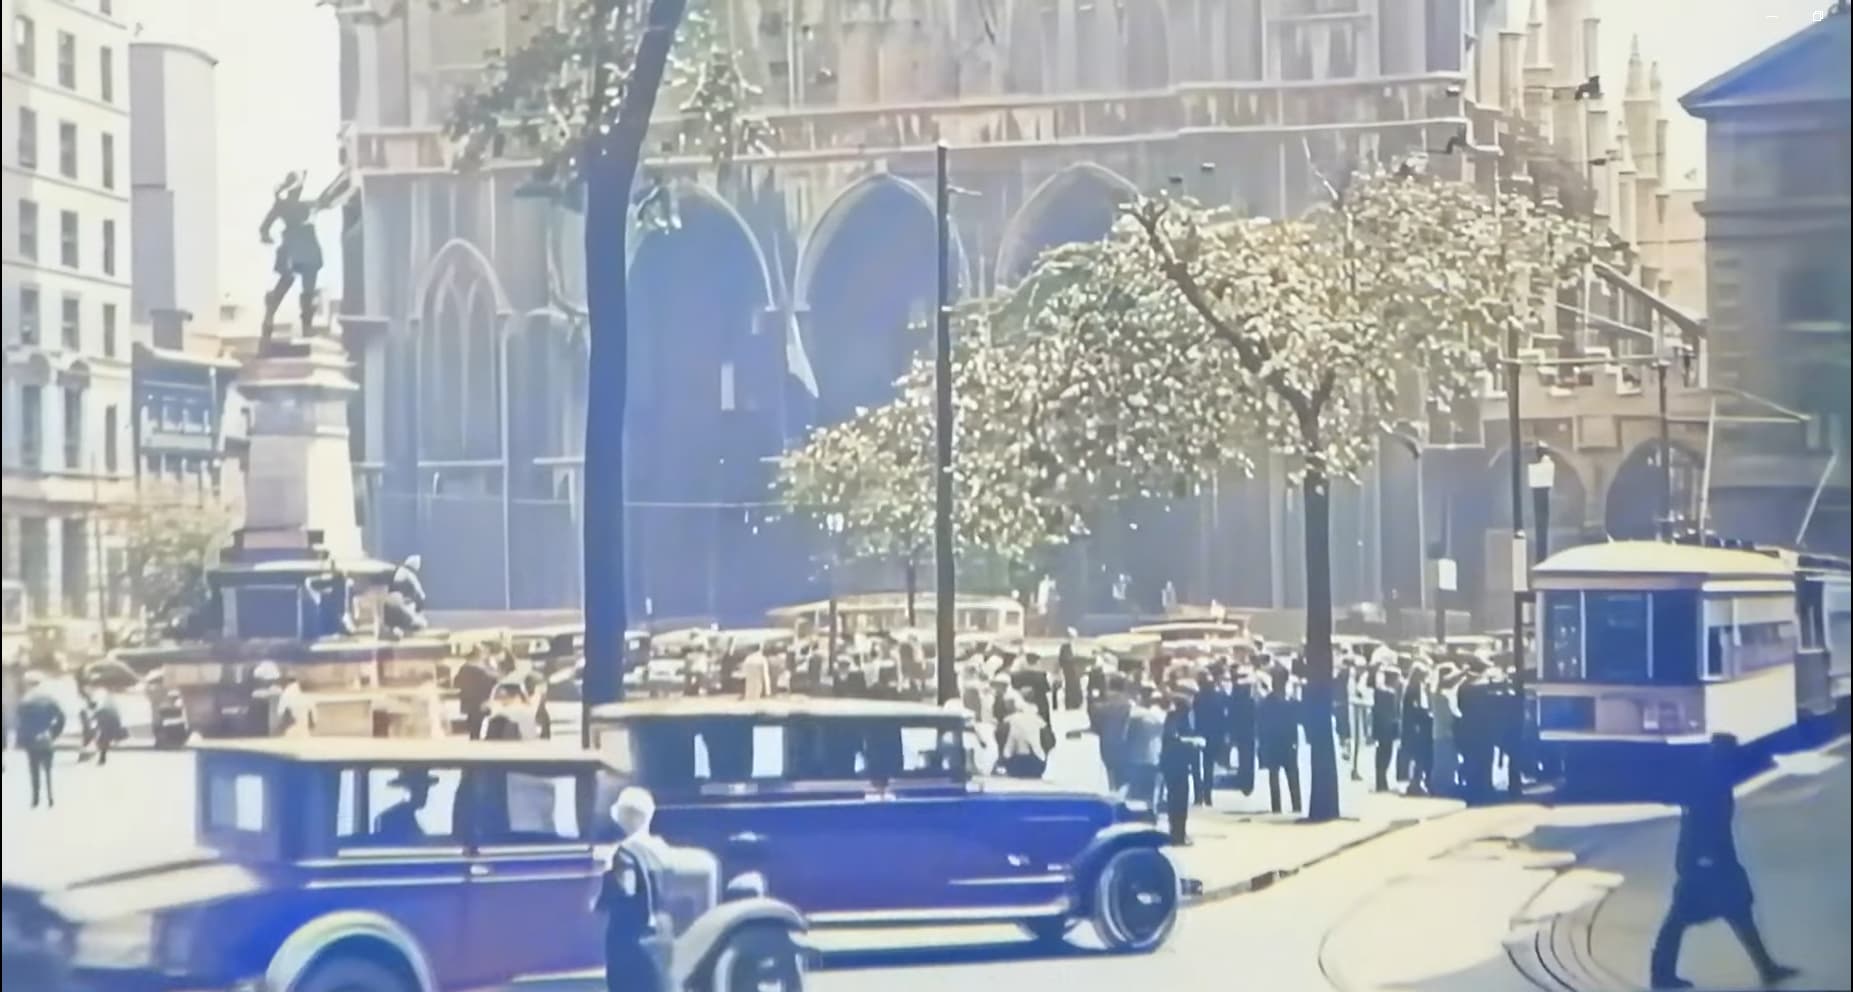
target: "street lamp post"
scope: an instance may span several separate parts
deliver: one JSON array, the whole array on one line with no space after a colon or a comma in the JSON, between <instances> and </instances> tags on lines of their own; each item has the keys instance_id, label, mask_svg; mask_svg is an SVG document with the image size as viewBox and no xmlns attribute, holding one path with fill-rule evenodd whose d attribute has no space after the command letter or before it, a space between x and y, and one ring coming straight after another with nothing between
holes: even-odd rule
<instances>
[{"instance_id":1,"label":"street lamp post","mask_svg":"<svg viewBox=\"0 0 1853 992\"><path fill-rule=\"evenodd\" d=\"M949 150L943 141L936 146L937 300L935 331L935 489L936 651L938 700L943 703L957 696L955 665L955 580L952 502L954 497L952 468L953 424L950 309L952 291Z\"/></svg>"},{"instance_id":2,"label":"street lamp post","mask_svg":"<svg viewBox=\"0 0 1853 992\"><path fill-rule=\"evenodd\" d=\"M1528 465L1527 475L1532 497L1534 542L1532 560L1534 564L1543 561L1548 554L1550 517L1550 492L1554 483L1555 463L1547 449L1539 443L1537 460Z\"/></svg>"},{"instance_id":3,"label":"street lamp post","mask_svg":"<svg viewBox=\"0 0 1853 992\"><path fill-rule=\"evenodd\" d=\"M834 668L838 652L839 622L839 608L837 570L840 561L841 535L845 527L845 520L842 514L833 512L826 516L825 525L830 537L830 556L827 566L827 589L829 598L827 612L828 631L827 636L827 664Z\"/></svg>"}]
</instances>

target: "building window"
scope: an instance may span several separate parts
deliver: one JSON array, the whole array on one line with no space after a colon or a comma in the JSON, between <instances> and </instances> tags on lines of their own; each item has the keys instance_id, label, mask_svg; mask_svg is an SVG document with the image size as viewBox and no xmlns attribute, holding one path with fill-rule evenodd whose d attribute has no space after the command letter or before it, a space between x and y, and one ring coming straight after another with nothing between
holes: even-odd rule
<instances>
[{"instance_id":1,"label":"building window","mask_svg":"<svg viewBox=\"0 0 1853 992\"><path fill-rule=\"evenodd\" d=\"M103 188L112 190L116 188L116 177L115 144L113 134L105 133L100 137L101 173L101 183Z\"/></svg>"},{"instance_id":2,"label":"building window","mask_svg":"<svg viewBox=\"0 0 1853 992\"><path fill-rule=\"evenodd\" d=\"M87 521L81 518L67 518L62 521L61 548L64 614L73 617L88 616L89 566Z\"/></svg>"},{"instance_id":3,"label":"building window","mask_svg":"<svg viewBox=\"0 0 1853 992\"><path fill-rule=\"evenodd\" d=\"M48 607L49 583L48 521L41 517L25 517L19 521L19 562L29 615L36 617L45 616Z\"/></svg>"},{"instance_id":4,"label":"building window","mask_svg":"<svg viewBox=\"0 0 1853 992\"><path fill-rule=\"evenodd\" d=\"M102 352L104 356L112 358L116 357L118 348L117 333L117 326L118 314L117 305L113 303L105 303L102 307Z\"/></svg>"},{"instance_id":5,"label":"building window","mask_svg":"<svg viewBox=\"0 0 1853 992\"><path fill-rule=\"evenodd\" d=\"M99 67L100 97L105 102L113 102L114 86L114 69L113 50L105 45L99 49Z\"/></svg>"},{"instance_id":6,"label":"building window","mask_svg":"<svg viewBox=\"0 0 1853 992\"><path fill-rule=\"evenodd\" d=\"M116 271L116 227L114 219L105 219L102 223L102 269L105 275L114 275Z\"/></svg>"},{"instance_id":7,"label":"building window","mask_svg":"<svg viewBox=\"0 0 1853 992\"><path fill-rule=\"evenodd\" d=\"M103 425L104 429L103 446L103 466L106 473L113 475L119 471L119 413L117 405L111 405L105 408Z\"/></svg>"},{"instance_id":8,"label":"building window","mask_svg":"<svg viewBox=\"0 0 1853 992\"><path fill-rule=\"evenodd\" d=\"M35 286L22 284L19 289L18 311L19 337L20 343L28 346L37 344L39 340L39 329L41 317L40 290Z\"/></svg>"},{"instance_id":9,"label":"building window","mask_svg":"<svg viewBox=\"0 0 1853 992\"><path fill-rule=\"evenodd\" d=\"M18 219L17 252L25 260L38 260L38 226L39 214L37 202L21 198L18 207Z\"/></svg>"},{"instance_id":10,"label":"building window","mask_svg":"<svg viewBox=\"0 0 1853 992\"><path fill-rule=\"evenodd\" d=\"M43 398L42 387L35 385L21 385L20 390L20 418L21 422L20 457L22 467L36 470L42 465L43 417Z\"/></svg>"},{"instance_id":11,"label":"building window","mask_svg":"<svg viewBox=\"0 0 1853 992\"><path fill-rule=\"evenodd\" d=\"M16 16L14 22L15 62L18 71L21 75L29 77L34 76L36 71L36 35L35 24L29 17Z\"/></svg>"},{"instance_id":12,"label":"building window","mask_svg":"<svg viewBox=\"0 0 1853 992\"><path fill-rule=\"evenodd\" d=\"M60 31L57 37L57 76L59 85L67 89L75 90L77 86L76 51L76 39L71 33Z\"/></svg>"},{"instance_id":13,"label":"building window","mask_svg":"<svg viewBox=\"0 0 1853 992\"><path fill-rule=\"evenodd\" d=\"M69 268L77 268L80 263L79 245L80 241L78 216L75 211L60 211L60 263Z\"/></svg>"},{"instance_id":14,"label":"building window","mask_svg":"<svg viewBox=\"0 0 1853 992\"><path fill-rule=\"evenodd\" d=\"M84 429L83 404L83 390L79 388L66 388L63 397L63 444L64 466L67 471L77 471L83 469L83 437Z\"/></svg>"},{"instance_id":15,"label":"building window","mask_svg":"<svg viewBox=\"0 0 1853 992\"><path fill-rule=\"evenodd\" d=\"M59 173L66 179L78 179L78 137L75 123L62 120L59 124Z\"/></svg>"},{"instance_id":16,"label":"building window","mask_svg":"<svg viewBox=\"0 0 1853 992\"><path fill-rule=\"evenodd\" d=\"M38 124L36 112L32 108L20 107L17 116L18 132L16 140L16 163L22 169L34 171L37 167L37 148Z\"/></svg>"},{"instance_id":17,"label":"building window","mask_svg":"<svg viewBox=\"0 0 1853 992\"><path fill-rule=\"evenodd\" d=\"M61 343L66 350L81 351L82 347L81 330L81 300L77 295L67 294L61 298Z\"/></svg>"}]
</instances>

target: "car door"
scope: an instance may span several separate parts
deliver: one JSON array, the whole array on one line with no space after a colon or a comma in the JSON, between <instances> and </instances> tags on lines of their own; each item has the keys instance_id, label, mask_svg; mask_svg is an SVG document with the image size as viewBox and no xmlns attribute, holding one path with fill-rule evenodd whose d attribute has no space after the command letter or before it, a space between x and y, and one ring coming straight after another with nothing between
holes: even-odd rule
<instances>
[{"instance_id":1,"label":"car door","mask_svg":"<svg viewBox=\"0 0 1853 992\"><path fill-rule=\"evenodd\" d=\"M543 975L596 967L602 959L602 920L592 909L602 867L593 843L592 773L584 767L496 763L470 767L466 783L471 825L466 913L467 953L476 963L474 972L479 982L501 983L526 975Z\"/></svg>"},{"instance_id":2,"label":"car door","mask_svg":"<svg viewBox=\"0 0 1853 992\"><path fill-rule=\"evenodd\" d=\"M311 901L318 913L358 911L382 915L407 931L417 942L442 988L471 982L476 964L465 951L465 887L468 869L466 838L460 811L461 768L453 766L393 765L348 767L338 770L335 830L329 856L307 861L305 887L316 896Z\"/></svg>"}]
</instances>

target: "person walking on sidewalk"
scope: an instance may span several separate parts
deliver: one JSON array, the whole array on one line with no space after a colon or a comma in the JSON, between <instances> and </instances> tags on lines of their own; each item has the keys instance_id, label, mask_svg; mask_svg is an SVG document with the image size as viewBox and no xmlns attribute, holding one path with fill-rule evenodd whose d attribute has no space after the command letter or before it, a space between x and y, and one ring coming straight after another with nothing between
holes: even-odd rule
<instances>
[{"instance_id":1,"label":"person walking on sidewalk","mask_svg":"<svg viewBox=\"0 0 1853 992\"><path fill-rule=\"evenodd\" d=\"M1127 799L1145 803L1149 807L1156 808L1158 782L1166 715L1158 705L1155 691L1147 690L1140 701L1132 706L1124 728L1124 770Z\"/></svg>"},{"instance_id":2,"label":"person walking on sidewalk","mask_svg":"<svg viewBox=\"0 0 1853 992\"><path fill-rule=\"evenodd\" d=\"M1650 965L1652 986L1656 989L1688 989L1694 986L1676 974L1683 933L1689 926L1722 917L1741 942L1767 987L1799 974L1795 969L1774 961L1755 923L1751 884L1736 849L1733 832L1735 771L1740 765L1737 737L1726 733L1712 736L1710 752L1689 794L1684 798L1675 855L1676 878L1669 910L1654 941Z\"/></svg>"},{"instance_id":3,"label":"person walking on sidewalk","mask_svg":"<svg viewBox=\"0 0 1853 992\"><path fill-rule=\"evenodd\" d=\"M1408 683L1404 692L1402 734L1399 755L1406 756L1400 763L1404 769L1407 782L1406 794L1413 796L1423 796L1428 794L1428 774L1432 762L1433 724L1429 674L1425 665L1418 660L1410 669Z\"/></svg>"},{"instance_id":4,"label":"person walking on sidewalk","mask_svg":"<svg viewBox=\"0 0 1853 992\"><path fill-rule=\"evenodd\" d=\"M1116 674L1108 676L1106 693L1102 701L1090 710L1090 722L1097 737L1100 757L1106 773L1109 791L1119 791L1126 783L1126 753L1127 721L1133 709L1133 701L1122 676Z\"/></svg>"},{"instance_id":5,"label":"person walking on sidewalk","mask_svg":"<svg viewBox=\"0 0 1853 992\"><path fill-rule=\"evenodd\" d=\"M1220 666L1200 673L1193 709L1198 732L1205 740L1205 746L1198 749L1195 773L1196 804L1207 807L1212 805L1214 775L1220 758L1227 754L1229 710L1231 701L1229 693L1222 688Z\"/></svg>"},{"instance_id":6,"label":"person walking on sidewalk","mask_svg":"<svg viewBox=\"0 0 1853 992\"><path fill-rule=\"evenodd\" d=\"M1301 809L1301 796L1299 766L1299 703L1291 697L1289 690L1290 677L1278 672L1273 677L1267 696L1259 703L1259 724L1260 763L1266 773L1271 812L1281 813L1281 776L1285 776L1292 812L1299 813Z\"/></svg>"},{"instance_id":7,"label":"person walking on sidewalk","mask_svg":"<svg viewBox=\"0 0 1853 992\"><path fill-rule=\"evenodd\" d=\"M1196 728L1191 696L1179 693L1172 696L1170 710L1164 719L1160 762L1165 791L1165 807L1169 825L1171 843L1180 846L1188 844L1187 820L1191 802L1191 786L1198 754L1206 743Z\"/></svg>"},{"instance_id":8,"label":"person walking on sidewalk","mask_svg":"<svg viewBox=\"0 0 1853 992\"><path fill-rule=\"evenodd\" d=\"M1361 781L1360 766L1362 752L1373 733L1372 712L1373 688L1370 668L1358 656L1352 655L1349 665L1349 678L1347 686L1347 695L1352 731L1349 759L1351 781Z\"/></svg>"},{"instance_id":9,"label":"person walking on sidewalk","mask_svg":"<svg viewBox=\"0 0 1853 992\"><path fill-rule=\"evenodd\" d=\"M1372 710L1372 737L1374 745L1375 790L1381 792L1390 791L1390 773L1394 751L1401 732L1401 705L1400 672L1393 666L1375 668Z\"/></svg>"},{"instance_id":10,"label":"person walking on sidewalk","mask_svg":"<svg viewBox=\"0 0 1853 992\"><path fill-rule=\"evenodd\" d=\"M24 677L25 692L17 708L15 727L17 746L26 752L33 808L39 807L42 797L47 808L55 805L53 790L53 760L55 744L65 730L66 718L63 708L45 683L44 675L37 671L28 671Z\"/></svg>"}]
</instances>

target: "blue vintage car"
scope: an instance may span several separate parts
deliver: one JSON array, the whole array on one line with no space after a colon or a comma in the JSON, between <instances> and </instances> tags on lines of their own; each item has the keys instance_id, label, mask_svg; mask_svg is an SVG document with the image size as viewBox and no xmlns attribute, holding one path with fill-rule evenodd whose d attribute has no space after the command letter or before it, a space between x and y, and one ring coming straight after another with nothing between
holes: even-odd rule
<instances>
[{"instance_id":1,"label":"blue vintage car","mask_svg":"<svg viewBox=\"0 0 1853 992\"><path fill-rule=\"evenodd\" d=\"M594 746L619 777L645 786L658 798L658 832L675 842L717 852L727 873L757 871L815 927L846 927L1011 922L1048 941L1061 941L1076 923L1087 920L1110 950L1145 951L1158 947L1174 928L1181 886L1149 810L1107 796L1064 789L1043 782L975 776L968 757L965 715L921 703L792 697L745 701L708 698L627 702L597 707L591 716Z\"/></svg>"},{"instance_id":2,"label":"blue vintage car","mask_svg":"<svg viewBox=\"0 0 1853 992\"><path fill-rule=\"evenodd\" d=\"M620 784L595 753L549 742L495 743L443 740L313 738L216 742L198 750L197 854L43 893L7 886L4 895L8 973L33 975L33 988L142 992L216 989L238 992L442 992L503 987L522 979L597 969L602 961L602 920L589 909L615 830L606 813ZM766 897L764 884L723 885L712 854L658 844L668 947L674 990L798 989L802 981L801 918L789 905Z\"/></svg>"}]
</instances>

